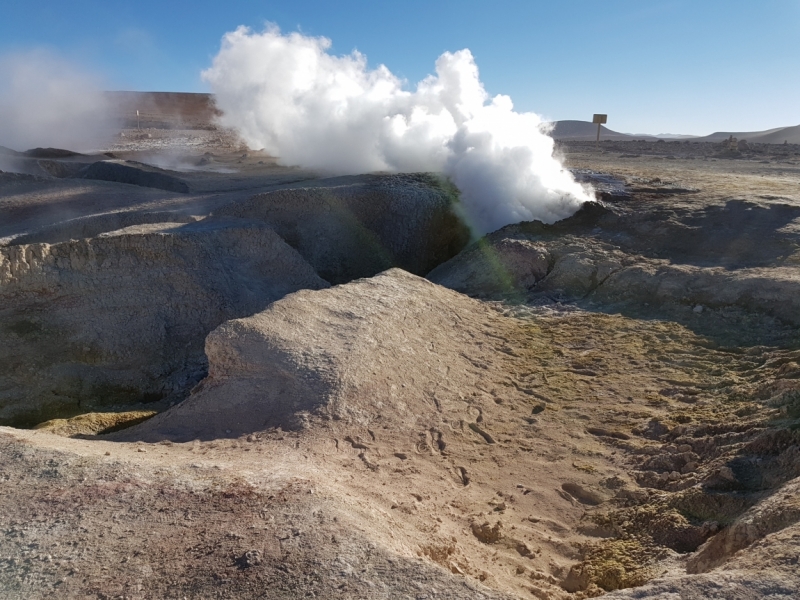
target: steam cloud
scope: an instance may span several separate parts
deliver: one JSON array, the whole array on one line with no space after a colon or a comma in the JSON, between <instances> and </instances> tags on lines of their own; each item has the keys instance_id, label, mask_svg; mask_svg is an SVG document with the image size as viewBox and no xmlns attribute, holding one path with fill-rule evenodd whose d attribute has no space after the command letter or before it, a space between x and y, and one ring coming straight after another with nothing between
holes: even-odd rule
<instances>
[{"instance_id":1,"label":"steam cloud","mask_svg":"<svg viewBox=\"0 0 800 600\"><path fill-rule=\"evenodd\" d=\"M445 173L461 191L462 204L475 231L483 234L510 223L535 219L551 222L570 215L591 196L553 156L554 142L545 132L541 118L533 113L516 113L508 96L489 97L479 78L478 68L469 49L443 54L436 62L436 73L418 83L415 91L404 90L403 83L384 66L369 71L365 56L357 51L343 57L329 54L330 40L293 33L284 36L276 26L259 33L242 26L224 36L221 49L203 76L215 93L222 126L236 128L250 148L263 148L279 157L283 163L345 174L379 171L437 171Z\"/></svg>"},{"instance_id":2,"label":"steam cloud","mask_svg":"<svg viewBox=\"0 0 800 600\"><path fill-rule=\"evenodd\" d=\"M77 150L88 150L98 143L110 126L109 111L99 83L96 78L78 67L47 52L38 51L0 56L0 145L20 150L36 147L56 147Z\"/></svg>"}]
</instances>

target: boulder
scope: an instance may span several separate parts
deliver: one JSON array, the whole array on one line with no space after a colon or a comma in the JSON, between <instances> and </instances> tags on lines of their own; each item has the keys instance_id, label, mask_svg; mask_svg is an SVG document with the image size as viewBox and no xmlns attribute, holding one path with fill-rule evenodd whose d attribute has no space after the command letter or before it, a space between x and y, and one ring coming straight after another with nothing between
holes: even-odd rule
<instances>
[{"instance_id":1,"label":"boulder","mask_svg":"<svg viewBox=\"0 0 800 600\"><path fill-rule=\"evenodd\" d=\"M316 269L320 276L334 284L343 283L362 277L368 277L392 267L398 267L418 275L424 275L439 264L456 255L470 240L469 230L457 214L457 190L434 174L385 174L346 177L320 181L312 187L279 190L256 195L247 202L234 204L219 210L216 214L261 220L270 225Z\"/></svg>"},{"instance_id":2,"label":"boulder","mask_svg":"<svg viewBox=\"0 0 800 600\"><path fill-rule=\"evenodd\" d=\"M205 375L204 338L210 331L228 319L255 313L276 299L302 288L320 289L328 286L298 254L264 224L230 218L213 218L189 224L173 223L138 225L88 239L0 247L0 424L28 425L59 417L68 417L91 408L166 398L179 398Z\"/></svg>"}]
</instances>

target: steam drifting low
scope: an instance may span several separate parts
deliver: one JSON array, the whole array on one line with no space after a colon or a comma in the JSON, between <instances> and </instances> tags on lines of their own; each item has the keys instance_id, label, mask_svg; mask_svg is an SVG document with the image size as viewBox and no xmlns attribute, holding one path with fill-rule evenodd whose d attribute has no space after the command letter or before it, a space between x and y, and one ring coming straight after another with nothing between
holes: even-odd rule
<instances>
[{"instance_id":1,"label":"steam drifting low","mask_svg":"<svg viewBox=\"0 0 800 600\"><path fill-rule=\"evenodd\" d=\"M536 114L515 112L509 96L489 97L480 80L477 66L469 49L441 55L436 62L436 74L426 77L411 92L384 65L369 71L365 56L356 51L344 56L329 55L330 39L293 33L285 35L273 26L260 33L242 27L224 35L220 51L203 75L212 88L222 114L221 125L236 128L251 148L263 148L279 157L283 163L345 174L379 171L437 171L445 173L461 191L463 207L476 233L486 233L509 223L538 219L549 223L572 214L590 195L553 156L553 140L543 130L543 120Z\"/></svg>"},{"instance_id":2,"label":"steam drifting low","mask_svg":"<svg viewBox=\"0 0 800 600\"><path fill-rule=\"evenodd\" d=\"M36 50L23 53L0 55L0 144L20 151L38 146L51 146L76 150L87 150L98 144L111 126L110 112L100 84L96 77L77 66L44 50Z\"/></svg>"}]
</instances>

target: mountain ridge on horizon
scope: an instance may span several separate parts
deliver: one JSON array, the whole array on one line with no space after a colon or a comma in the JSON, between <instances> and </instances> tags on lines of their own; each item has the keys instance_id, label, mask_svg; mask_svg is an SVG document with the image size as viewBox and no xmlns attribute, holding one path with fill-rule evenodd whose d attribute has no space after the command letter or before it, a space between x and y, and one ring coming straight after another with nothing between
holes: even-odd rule
<instances>
[{"instance_id":1,"label":"mountain ridge on horizon","mask_svg":"<svg viewBox=\"0 0 800 600\"><path fill-rule=\"evenodd\" d=\"M211 119L219 114L213 102L213 94L205 92L141 92L137 91L109 90L104 93L116 104L117 110L125 116L127 121L133 122L137 109L141 104L142 124L146 126L162 126L167 124L160 121L185 120L189 121ZM630 134L615 131L601 125L601 139L621 140L722 142L732 136L740 140L744 139L752 143L783 143L800 144L800 125L796 125L751 132L731 131L718 131L705 136L667 133L653 134L640 133ZM556 140L595 141L597 133L597 126L589 121L575 120L559 120L550 122L553 126L551 136ZM145 125L145 114L148 121Z\"/></svg>"},{"instance_id":2,"label":"mountain ridge on horizon","mask_svg":"<svg viewBox=\"0 0 800 600\"><path fill-rule=\"evenodd\" d=\"M792 144L800 144L800 125L775 128L756 132L719 131L705 136L698 136L678 134L630 134L618 132L601 125L601 139L607 139L619 141L632 140L640 140L653 141L660 140L710 142L722 142L731 136L740 140L746 140L751 143L774 143L781 144L785 141ZM573 120L552 121L553 127L551 135L554 139L580 141L595 141L597 133L597 125L589 121Z\"/></svg>"}]
</instances>

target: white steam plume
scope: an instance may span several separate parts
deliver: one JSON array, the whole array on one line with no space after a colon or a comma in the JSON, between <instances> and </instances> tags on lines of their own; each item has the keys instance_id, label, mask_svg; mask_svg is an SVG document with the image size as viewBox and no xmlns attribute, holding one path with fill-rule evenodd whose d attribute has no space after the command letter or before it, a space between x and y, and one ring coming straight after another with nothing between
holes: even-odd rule
<instances>
[{"instance_id":1,"label":"white steam plume","mask_svg":"<svg viewBox=\"0 0 800 600\"><path fill-rule=\"evenodd\" d=\"M537 114L515 112L509 96L489 97L480 81L477 67L469 50L443 54L436 62L436 74L427 77L411 92L384 65L369 71L365 57L357 51L345 56L331 56L329 39L309 37L298 33L284 35L274 26L259 34L243 26L224 36L221 49L203 76L212 88L222 113L221 124L236 129L251 148L264 148L287 164L347 174L375 171L438 171L447 174L461 191L462 202L471 224L481 234L510 223L535 219L551 222L570 215L591 196L553 156L554 141L543 132L542 120Z\"/></svg>"},{"instance_id":2,"label":"white steam plume","mask_svg":"<svg viewBox=\"0 0 800 600\"><path fill-rule=\"evenodd\" d=\"M86 71L46 51L38 50L24 53L0 55L0 145L17 150L24 150L36 147L56 147L74 150L88 150L98 144L110 126L109 111L98 80Z\"/></svg>"}]
</instances>

